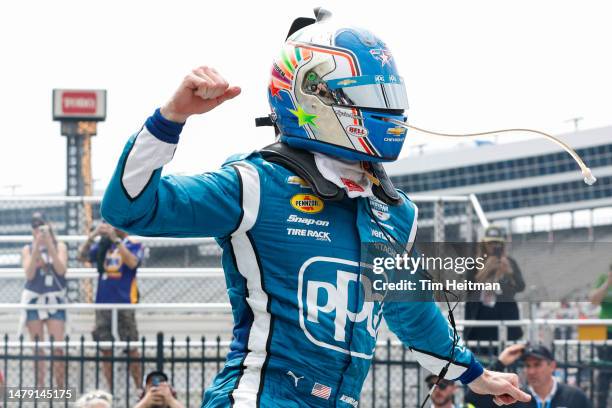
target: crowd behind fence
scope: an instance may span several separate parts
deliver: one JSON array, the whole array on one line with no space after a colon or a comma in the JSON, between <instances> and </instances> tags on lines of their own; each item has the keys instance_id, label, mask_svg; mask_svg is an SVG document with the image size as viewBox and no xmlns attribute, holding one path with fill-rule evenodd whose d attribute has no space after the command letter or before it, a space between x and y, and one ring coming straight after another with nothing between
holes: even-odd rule
<instances>
[{"instance_id":1,"label":"crowd behind fence","mask_svg":"<svg viewBox=\"0 0 612 408\"><path fill-rule=\"evenodd\" d=\"M105 342L87 340L84 335L76 339L68 336L60 341L52 339L48 341L28 341L21 337L16 340L10 340L7 334L0 342L0 363L6 387L42 386L37 381L38 364L45 363L48 369L46 386L54 386L53 364L65 364L64 379L65 386L80 395L92 389L108 389L115 397L115 407L130 407L136 402L137 390L142 385L133 382L128 370L130 364L139 364L143 374L159 368L169 375L171 385L176 389L179 399L189 407L199 406L203 392L223 365L229 346L229 340L218 336L180 339L161 332L153 339L144 337L132 342L115 341ZM364 407L416 407L426 391L423 381L425 375L407 348L397 341L388 339L379 342L369 375L364 385L360 405ZM582 341L574 339L557 339L548 344L556 358L558 365L557 375L561 381L580 387L593 400L596 373L601 371L612 372L612 362L600 361L595 350L599 347L612 347L612 340L602 341ZM494 325L502 328L514 325L521 325L527 328L534 326L566 327L575 325L612 324L612 320L556 320L536 319L513 322L493 321L458 321L459 329L473 325ZM497 347L502 348L510 343L504 341L503 333L500 341L470 342L468 345L486 365L496 357L491 350ZM185 305L165 306L186 310L196 307L226 311L228 305ZM111 384L105 384L100 366L106 361L110 362L112 369ZM69 406L67 401L53 404L35 403L22 402L19 406ZM134 360L126 350L137 347L140 356ZM111 354L105 357L100 350L110 348ZM1 305L0 310L15 307L15 305ZM520 364L511 367L512 371L520 371ZM71 305L71 307L85 307L98 305ZM6 391L3 395L3 406L6 406ZM146 305L132 305L140 308Z\"/></svg>"},{"instance_id":2,"label":"crowd behind fence","mask_svg":"<svg viewBox=\"0 0 612 408\"><path fill-rule=\"evenodd\" d=\"M222 366L229 348L229 336L220 336L220 331L210 336L184 336L167 329L153 336L149 334L131 342L115 341L105 342L89 340L89 335L74 335L47 341L30 341L7 332L0 340L0 369L4 378L4 386L54 386L53 364L65 364L64 383L79 394L100 388L108 389L115 397L115 407L130 407L135 403L137 390L143 384L135 384L128 372L131 364L138 364L143 374L160 368L169 374L170 381L187 407L200 405L202 393ZM82 293L81 281L90 280L94 291L98 274L95 268L69 267L67 276L76 286L72 302L61 306L71 313L104 309L111 310L112 332L118 339L118 310L130 309L158 315L173 312L181 314L193 313L230 315L231 309L226 296L222 269L218 267L220 251L211 238L172 239L139 237L151 250L150 260L137 272L147 303L133 304L91 304L86 294ZM602 371L612 372L612 363L599 360L596 350L600 347L611 347L612 341L581 341L574 338L575 326L612 324L612 320L576 320L524 319L513 321L458 321L459 330L472 326L499 326L499 341L477 341L467 343L485 363L495 359L495 352L508 344L508 328L514 326L526 328L524 340L534 344L542 341L552 348L559 366L558 375L561 380L580 387L593 399L595 374ZM379 343L360 401L361 407L416 407L425 394L424 373L407 349L399 342L389 339ZM476 229L486 227L489 223L474 195L467 197L415 197L421 208L426 239L442 242L448 239L467 239L476 237ZM18 295L24 279L22 268L2 268L0 295L4 300L0 305L0 314L17 313L24 309L50 309L58 306L18 304ZM2 232L22 235L0 235L1 254L10 253L33 239L20 226L5 229L9 217L26 226L31 210L15 208L15 211L0 211L0 227L5 228ZM13 200L0 197L4 205L26 201L47 203L56 210L60 203L99 203L99 197L18 197ZM86 236L59 235L58 239L74 246L86 240ZM107 385L101 368L104 362L111 363L112 381ZM43 363L48 367L46 384L38 384L38 371ZM64 211L55 211L52 222L63 226ZM22 402L18 406L46 406L42 402ZM185 303L194 289L198 295L194 303ZM162 280L170 276L174 277L172 290ZM139 349L139 357L134 359L126 350ZM193 286L194 279L201 283L203 279L212 284ZM0 401L7 407L7 393L4 392ZM181 248L181 257L177 258L172 250ZM48 406L70 406L68 401ZM555 332L550 337L542 336L543 331ZM177 287L178 281L191 288ZM110 356L101 351L107 348L111 350ZM519 364L511 370L521 370ZM199 289L206 285L206 292Z\"/></svg>"}]
</instances>

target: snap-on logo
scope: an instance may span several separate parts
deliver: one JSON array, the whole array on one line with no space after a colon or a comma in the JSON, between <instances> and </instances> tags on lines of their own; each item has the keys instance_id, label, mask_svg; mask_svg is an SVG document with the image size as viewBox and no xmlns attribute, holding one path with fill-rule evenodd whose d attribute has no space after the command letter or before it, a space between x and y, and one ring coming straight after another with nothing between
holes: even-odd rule
<instances>
[{"instance_id":1,"label":"snap-on logo","mask_svg":"<svg viewBox=\"0 0 612 408\"><path fill-rule=\"evenodd\" d=\"M368 130L364 127L356 125L350 125L345 128L347 132L350 136L357 137L366 137L368 134Z\"/></svg>"},{"instance_id":2,"label":"snap-on logo","mask_svg":"<svg viewBox=\"0 0 612 408\"><path fill-rule=\"evenodd\" d=\"M312 214L321 212L324 208L324 204L323 200L316 196L311 194L295 194L291 199L291 205L297 210L306 213Z\"/></svg>"}]
</instances>

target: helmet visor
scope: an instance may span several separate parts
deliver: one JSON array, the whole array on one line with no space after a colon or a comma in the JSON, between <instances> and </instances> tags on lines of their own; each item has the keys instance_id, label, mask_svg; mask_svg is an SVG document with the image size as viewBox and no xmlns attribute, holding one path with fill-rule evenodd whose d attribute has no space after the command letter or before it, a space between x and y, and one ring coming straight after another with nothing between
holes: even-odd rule
<instances>
[{"instance_id":1,"label":"helmet visor","mask_svg":"<svg viewBox=\"0 0 612 408\"><path fill-rule=\"evenodd\" d=\"M368 75L326 80L319 78L313 71L306 75L304 83L304 92L316 95L325 103L329 105L336 105L380 109L397 109L404 110L408 109L408 102L406 90L402 78L394 75Z\"/></svg>"}]
</instances>

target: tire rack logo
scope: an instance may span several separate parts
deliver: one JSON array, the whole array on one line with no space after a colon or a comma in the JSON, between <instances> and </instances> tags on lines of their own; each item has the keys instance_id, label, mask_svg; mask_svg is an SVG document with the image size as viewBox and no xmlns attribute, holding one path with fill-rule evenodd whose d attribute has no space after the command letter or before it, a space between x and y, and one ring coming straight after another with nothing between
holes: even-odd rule
<instances>
[{"instance_id":1,"label":"tire rack logo","mask_svg":"<svg viewBox=\"0 0 612 408\"><path fill-rule=\"evenodd\" d=\"M375 348L377 331L382 318L382 308L380 302L364 302L363 292L359 295L362 300L357 306L361 310L349 310L349 305L355 305L356 289L362 291L362 284L359 280L359 266L357 262L337 258L323 257L313 257L306 261L299 270L298 289L299 317L300 325L308 340L320 347L329 349L360 358L371 359ZM353 331L351 337L347 336L347 327Z\"/></svg>"},{"instance_id":2,"label":"tire rack logo","mask_svg":"<svg viewBox=\"0 0 612 408\"><path fill-rule=\"evenodd\" d=\"M297 194L292 197L290 201L292 206L297 210L306 213L312 214L321 212L324 207L324 201L315 195L311 194Z\"/></svg>"},{"instance_id":3,"label":"tire rack logo","mask_svg":"<svg viewBox=\"0 0 612 408\"><path fill-rule=\"evenodd\" d=\"M377 199L371 197L370 202L372 207L372 211L377 218L382 221L386 221L390 219L390 216L389 209L388 205Z\"/></svg>"}]
</instances>

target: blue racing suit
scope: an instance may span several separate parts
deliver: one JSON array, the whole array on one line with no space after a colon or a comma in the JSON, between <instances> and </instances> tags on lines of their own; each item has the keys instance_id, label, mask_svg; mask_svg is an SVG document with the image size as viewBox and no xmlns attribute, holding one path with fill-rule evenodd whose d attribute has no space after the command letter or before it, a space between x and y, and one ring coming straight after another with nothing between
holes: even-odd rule
<instances>
[{"instance_id":1,"label":"blue racing suit","mask_svg":"<svg viewBox=\"0 0 612 408\"><path fill-rule=\"evenodd\" d=\"M172 159L183 125L166 120L157 110L138 133L129 139L102 202L102 217L116 227L142 236L191 237L215 237L223 250L222 262L234 321L233 338L225 366L204 395L203 407L356 407L373 356L378 328L383 317L389 327L412 352L422 365L437 374L448 361L452 344L452 330L434 302L365 302L359 267L361 244L377 238L376 224L367 210L369 200L375 201L376 215L403 242L412 245L416 230L417 208L404 194L401 206L389 206L373 198L345 198L340 201L322 201L303 181L284 167L264 160L257 152L232 158L216 171L193 176L161 176L162 166ZM454 360L446 377L469 383L480 375L484 369L461 343L455 347Z\"/></svg>"}]
</instances>

